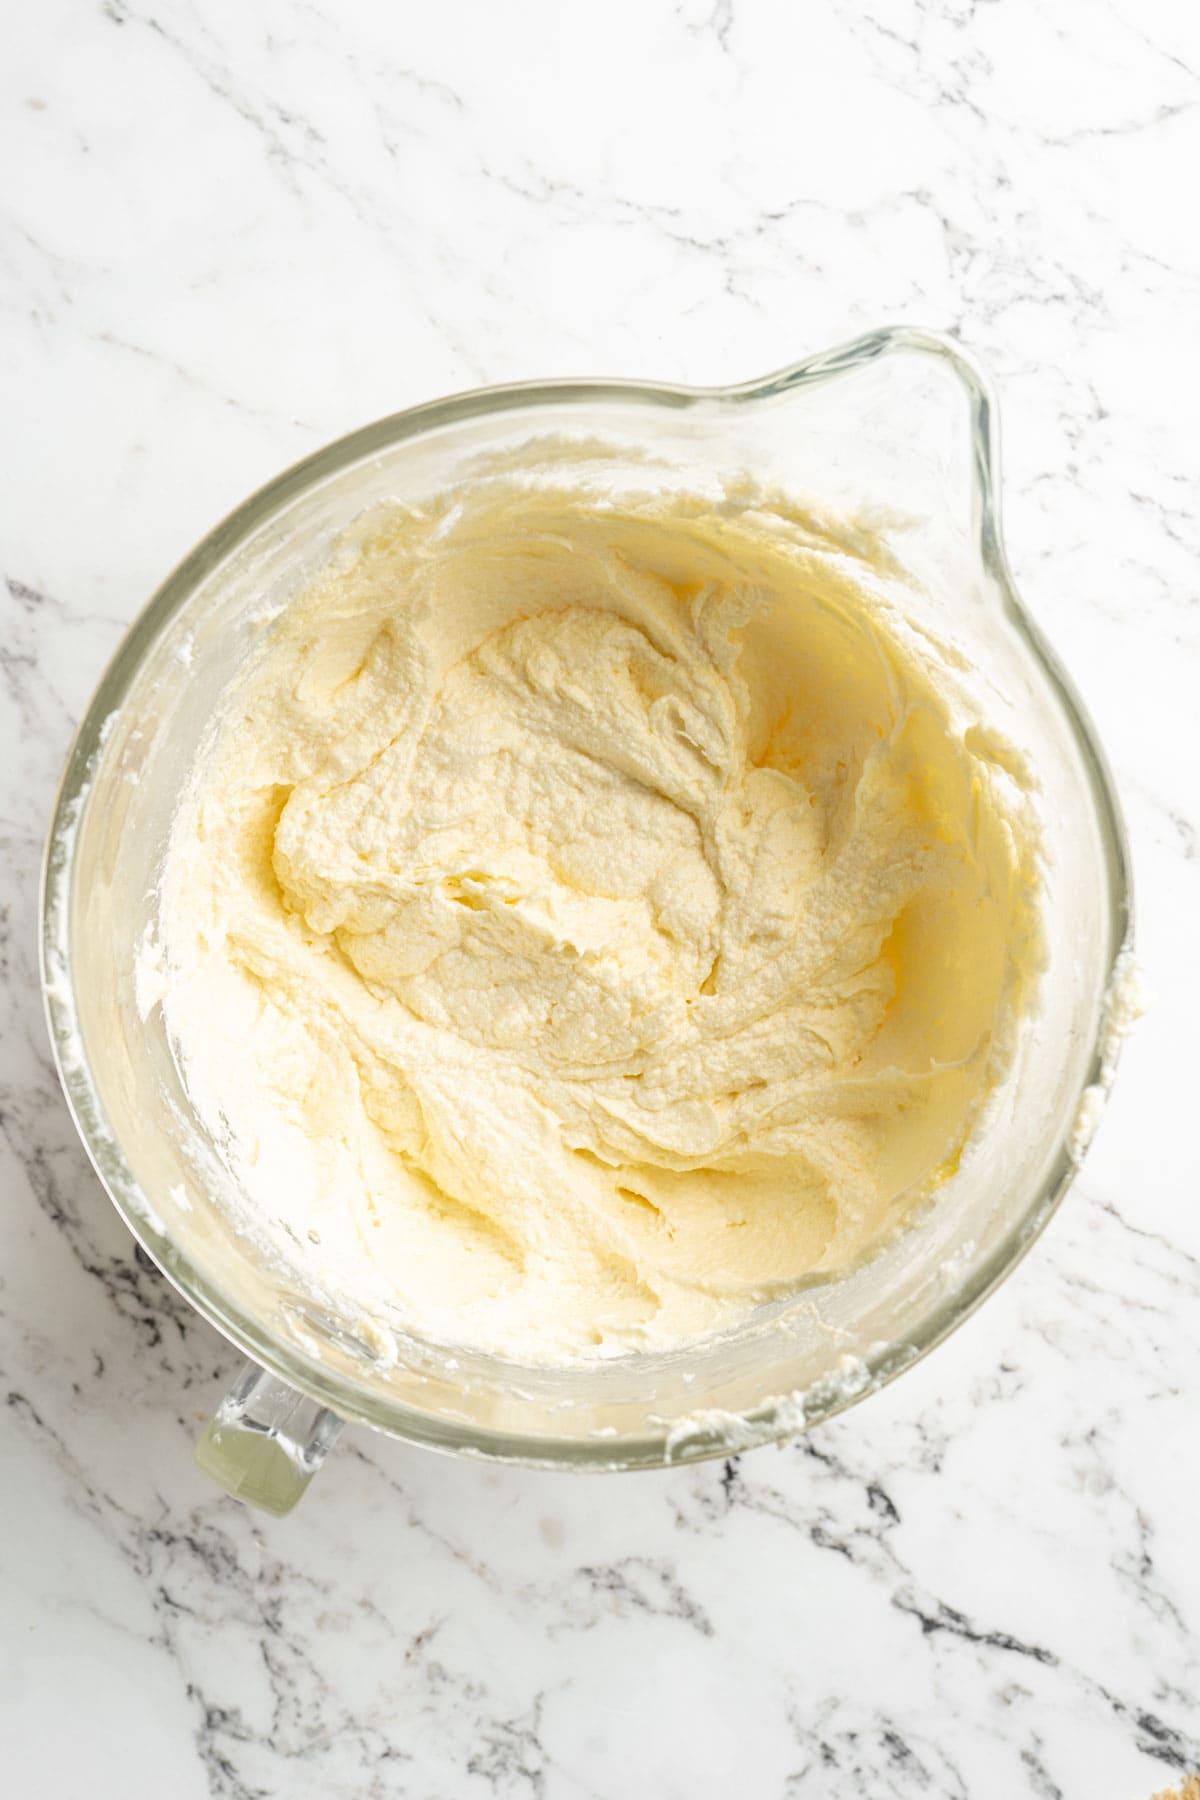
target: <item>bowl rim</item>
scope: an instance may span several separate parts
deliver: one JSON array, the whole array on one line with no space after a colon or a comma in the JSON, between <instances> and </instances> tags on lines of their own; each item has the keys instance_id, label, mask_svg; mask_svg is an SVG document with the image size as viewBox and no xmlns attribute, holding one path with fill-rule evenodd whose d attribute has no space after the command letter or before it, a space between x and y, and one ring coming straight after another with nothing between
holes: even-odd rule
<instances>
[{"instance_id":1,"label":"bowl rim","mask_svg":"<svg viewBox=\"0 0 1200 1800\"><path fill-rule=\"evenodd\" d=\"M65 762L52 810L42 863L38 956L43 1002L56 1069L75 1127L104 1190L131 1233L174 1288L224 1337L253 1361L346 1419L426 1447L528 1466L631 1471L697 1461L790 1436L839 1413L926 1356L967 1319L1024 1257L1061 1203L1081 1158L1069 1119L1042 1183L1001 1241L951 1296L930 1309L904 1345L880 1344L844 1383L824 1382L806 1394L771 1394L736 1418L736 1442L723 1424L701 1424L689 1432L667 1420L635 1437L553 1437L462 1423L355 1387L298 1346L278 1341L193 1265L166 1235L107 1124L78 1027L68 937L74 842L110 717L123 702L148 652L204 579L271 515L344 468L414 437L474 418L544 407L621 404L677 410L754 403L822 385L886 356L913 355L932 358L954 373L969 403L976 551L1026 649L1041 667L1081 757L1104 850L1108 939L1103 948L1104 983L1091 1050L1079 1091L1108 1092L1119 1044L1107 1025L1107 998L1133 943L1132 876L1127 838L1114 781L1090 718L1066 673L1018 595L1008 566L1001 526L998 416L990 380L955 340L939 332L907 325L878 328L751 381L716 387L616 380L531 380L464 391L390 414L340 437L298 461L257 489L205 535L156 589L122 636L92 694Z\"/></svg>"}]
</instances>

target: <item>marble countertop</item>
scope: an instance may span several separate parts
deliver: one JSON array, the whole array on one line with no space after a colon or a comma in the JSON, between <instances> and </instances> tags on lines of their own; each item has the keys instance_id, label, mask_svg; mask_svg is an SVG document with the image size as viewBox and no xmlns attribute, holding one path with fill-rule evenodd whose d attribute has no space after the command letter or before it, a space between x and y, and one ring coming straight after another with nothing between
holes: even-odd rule
<instances>
[{"instance_id":1,"label":"marble countertop","mask_svg":"<svg viewBox=\"0 0 1200 1800\"><path fill-rule=\"evenodd\" d=\"M452 1800L696 1800L696 1796L1144 1800L1200 1764L1200 1218L1194 1145L1200 832L1200 460L1196 435L1200 16L1188 0L701 0L406 8L284 0L233 9L211 0L54 0L22 11L0 62L0 328L6 449L0 481L0 947L0 1392L0 1738L12 1791L33 1800L445 1796ZM291 459L372 416L464 386L541 374L603 374L703 382L750 377L877 323L909 321L954 330L997 378L1005 422L1008 537L1017 580L1094 711L1126 804L1139 885L1140 953L1151 996L1083 1175L1034 1255L950 1343L880 1396L791 1446L663 1475L573 1478L461 1464L352 1431L292 1519L265 1521L204 1486L190 1448L238 1360L139 1257L84 1161L51 1070L35 983L35 892L44 821L74 723L126 623L168 567L236 500Z\"/></svg>"}]
</instances>

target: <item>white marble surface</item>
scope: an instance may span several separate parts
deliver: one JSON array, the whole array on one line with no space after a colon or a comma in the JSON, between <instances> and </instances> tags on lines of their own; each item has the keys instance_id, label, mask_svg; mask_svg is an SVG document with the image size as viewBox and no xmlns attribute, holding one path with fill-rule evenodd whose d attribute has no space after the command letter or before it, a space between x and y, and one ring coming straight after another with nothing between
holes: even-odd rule
<instances>
[{"instance_id":1,"label":"white marble surface","mask_svg":"<svg viewBox=\"0 0 1200 1800\"><path fill-rule=\"evenodd\" d=\"M1196 432L1200 15L1190 0L622 0L396 7L315 0L49 0L10 15L0 66L0 319L5 451L0 479L0 932L0 1373L0 1723L5 1791L37 1799L389 1796L630 1800L727 1795L1142 1800L1200 1762L1200 1258L1195 1102L1200 819L1200 457ZM571 1478L471 1467L351 1433L296 1516L273 1524L208 1491L190 1464L191 1441L237 1361L136 1256L78 1149L48 1062L33 964L36 867L52 789L76 718L123 626L168 566L235 500L290 459L368 417L466 385L533 375L597 373L707 381L751 376L875 323L907 320L954 329L997 376L1005 410L1009 545L1020 585L1076 676L1110 749L1128 812L1140 886L1141 956L1153 995L1082 1179L1036 1253L954 1341L886 1393L792 1447L666 1476Z\"/></svg>"}]
</instances>

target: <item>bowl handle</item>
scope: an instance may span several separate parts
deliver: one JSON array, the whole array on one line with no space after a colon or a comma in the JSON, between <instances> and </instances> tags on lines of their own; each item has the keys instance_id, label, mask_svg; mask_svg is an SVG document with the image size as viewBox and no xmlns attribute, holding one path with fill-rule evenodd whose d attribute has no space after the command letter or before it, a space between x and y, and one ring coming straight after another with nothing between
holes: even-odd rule
<instances>
[{"instance_id":1,"label":"bowl handle","mask_svg":"<svg viewBox=\"0 0 1200 1800\"><path fill-rule=\"evenodd\" d=\"M232 1496L274 1516L284 1516L296 1505L342 1430L343 1421L335 1413L248 1361L195 1446L194 1457L199 1468Z\"/></svg>"}]
</instances>

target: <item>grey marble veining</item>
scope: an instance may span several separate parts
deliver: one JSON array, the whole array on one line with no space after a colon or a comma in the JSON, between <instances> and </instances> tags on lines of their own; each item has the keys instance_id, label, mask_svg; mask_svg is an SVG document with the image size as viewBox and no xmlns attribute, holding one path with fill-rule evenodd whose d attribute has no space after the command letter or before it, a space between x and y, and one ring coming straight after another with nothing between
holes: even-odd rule
<instances>
[{"instance_id":1,"label":"grey marble veining","mask_svg":"<svg viewBox=\"0 0 1200 1800\"><path fill-rule=\"evenodd\" d=\"M901 0L791 6L779 0L400 9L276 0L236 10L205 0L67 0L22 12L0 62L0 330L7 446L0 478L0 1393L0 1739L14 1791L31 1796L314 1797L780 1797L1142 1800L1200 1764L1200 1238L1194 1124L1200 882L1200 454L1194 425L1200 268L1191 191L1200 156L1200 15L1182 0ZM91 1174L53 1077L37 999L34 924L41 836L70 733L122 628L160 577L219 514L286 462L369 417L476 382L578 372L710 382L751 376L876 323L904 320L956 330L996 375L1004 405L1007 532L1019 586L1076 677L1113 758L1135 846L1142 958L1152 998L1080 1182L1032 1257L949 1344L883 1394L789 1447L661 1476L567 1478L458 1463L351 1433L290 1521L260 1520L204 1487L189 1454L237 1359L138 1256Z\"/></svg>"}]
</instances>

